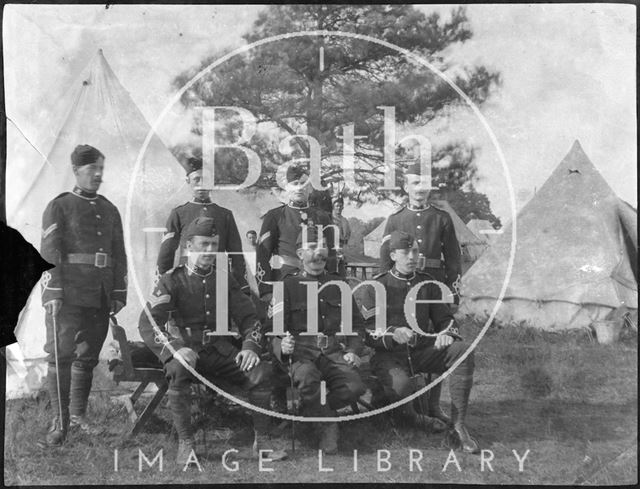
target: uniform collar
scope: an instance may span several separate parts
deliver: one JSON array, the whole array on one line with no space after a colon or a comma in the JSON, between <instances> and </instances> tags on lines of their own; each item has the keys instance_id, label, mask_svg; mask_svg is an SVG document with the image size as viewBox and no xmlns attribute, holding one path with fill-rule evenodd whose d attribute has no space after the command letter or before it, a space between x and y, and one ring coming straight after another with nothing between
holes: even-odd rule
<instances>
[{"instance_id":1,"label":"uniform collar","mask_svg":"<svg viewBox=\"0 0 640 489\"><path fill-rule=\"evenodd\" d=\"M411 274L407 275L400 273L395 267L389 272L396 278L402 280L408 280L406 281L413 279L415 276L415 271Z\"/></svg>"},{"instance_id":2,"label":"uniform collar","mask_svg":"<svg viewBox=\"0 0 640 489\"><path fill-rule=\"evenodd\" d=\"M204 205L205 204L211 204L211 201L208 197L204 199L194 198L192 199L192 203Z\"/></svg>"},{"instance_id":3,"label":"uniform collar","mask_svg":"<svg viewBox=\"0 0 640 489\"><path fill-rule=\"evenodd\" d=\"M294 202L290 202L286 205L289 207L293 209L303 210L309 208L309 204L308 203L302 206L298 206L293 203Z\"/></svg>"},{"instance_id":4,"label":"uniform collar","mask_svg":"<svg viewBox=\"0 0 640 489\"><path fill-rule=\"evenodd\" d=\"M93 199L97 198L97 193L93 192L89 192L77 186L74 186L72 193L76 195L86 199Z\"/></svg>"},{"instance_id":5,"label":"uniform collar","mask_svg":"<svg viewBox=\"0 0 640 489\"><path fill-rule=\"evenodd\" d=\"M300 275L303 277L320 280L318 279L322 278L326 273L326 271L324 270L318 275L314 275L310 274L306 271L304 269L300 269Z\"/></svg>"},{"instance_id":6,"label":"uniform collar","mask_svg":"<svg viewBox=\"0 0 640 489\"><path fill-rule=\"evenodd\" d=\"M213 274L214 267L212 266L207 269L204 269L195 265L192 268L191 266L187 264L186 267L189 275L197 275L203 277L209 276L212 272Z\"/></svg>"},{"instance_id":7,"label":"uniform collar","mask_svg":"<svg viewBox=\"0 0 640 489\"><path fill-rule=\"evenodd\" d=\"M423 211L429 209L430 205L430 204L427 203L425 206L421 207L416 207L409 204L407 206L408 209L412 211Z\"/></svg>"}]
</instances>

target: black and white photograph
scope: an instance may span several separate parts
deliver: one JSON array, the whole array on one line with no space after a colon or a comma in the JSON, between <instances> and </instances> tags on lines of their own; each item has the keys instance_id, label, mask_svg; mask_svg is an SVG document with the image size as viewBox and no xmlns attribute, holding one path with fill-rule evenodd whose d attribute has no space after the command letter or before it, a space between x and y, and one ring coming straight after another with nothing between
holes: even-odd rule
<instances>
[{"instance_id":1,"label":"black and white photograph","mask_svg":"<svg viewBox=\"0 0 640 489\"><path fill-rule=\"evenodd\" d=\"M10 486L339 483L391 483L612 486L637 484L638 364L637 91L637 7L631 3L395 4L190 4L5 4L2 11L5 159L0 176L2 242L1 295L4 378L4 484Z\"/></svg>"}]
</instances>

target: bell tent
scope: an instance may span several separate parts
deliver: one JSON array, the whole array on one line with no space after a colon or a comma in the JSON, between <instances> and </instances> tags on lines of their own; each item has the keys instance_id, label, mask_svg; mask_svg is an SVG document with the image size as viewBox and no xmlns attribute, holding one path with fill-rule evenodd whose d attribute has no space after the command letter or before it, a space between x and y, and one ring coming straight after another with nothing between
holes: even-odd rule
<instances>
[{"instance_id":1,"label":"bell tent","mask_svg":"<svg viewBox=\"0 0 640 489\"><path fill-rule=\"evenodd\" d=\"M545 329L567 329L587 326L595 320L602 319L613 310L621 306L637 310L637 211L617 197L576 141L570 151L536 194L517 215L517 229L515 256L510 280L495 319L503 323L522 323ZM512 224L508 224L499 238L479 259L462 279L460 313L486 318L496 304L507 272L512 238Z\"/></svg>"}]
</instances>

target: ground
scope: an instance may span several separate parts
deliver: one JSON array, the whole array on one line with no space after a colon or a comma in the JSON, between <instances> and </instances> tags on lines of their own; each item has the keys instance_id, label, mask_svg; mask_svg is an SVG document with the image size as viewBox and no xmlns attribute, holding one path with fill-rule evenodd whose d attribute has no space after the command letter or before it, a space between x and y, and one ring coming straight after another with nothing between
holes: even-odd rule
<instances>
[{"instance_id":1,"label":"ground","mask_svg":"<svg viewBox=\"0 0 640 489\"><path fill-rule=\"evenodd\" d=\"M481 456L451 452L442 445L443 435L427 435L386 414L341 425L340 454L324 458L320 467L309 424L296 424L296 453L289 461L263 464L273 472L259 471L257 460L239 459L237 472L227 471L221 462L222 453L229 448L244 449L250 441L249 416L237 408L219 405L221 401L208 399L209 411L213 411L199 435L201 472L194 463L185 471L175 466L176 441L170 436L169 412L163 405L144 432L133 438L124 436L128 428L124 408L112 397L129 389L129 384L113 385L106 374L97 375L89 413L105 431L97 437L72 432L65 447L47 452L35 446L45 427L51 413L46 394L35 399L8 401L6 408L4 481L6 485L45 484L105 484L331 482L422 482L504 484L585 484L590 485L635 484L637 480L637 333L625 330L619 343L599 346L583 331L552 333L514 325L502 327L492 326L477 347L475 381L468 418L469 428L485 450L491 466L481 463ZM163 470L143 464L139 472L139 449L151 461L162 448ZM480 326L468 320L462 327L468 339L479 333ZM221 425L234 429L230 440L215 439ZM289 428L273 441L283 447L290 447ZM445 386L442 403L448 406L448 394ZM516 455L522 459L526 452L521 472ZM357 471L354 471L354 450L357 450ZM410 465L410 455L421 461ZM118 471L113 469L117 449ZM238 458L229 458L230 469Z\"/></svg>"}]
</instances>

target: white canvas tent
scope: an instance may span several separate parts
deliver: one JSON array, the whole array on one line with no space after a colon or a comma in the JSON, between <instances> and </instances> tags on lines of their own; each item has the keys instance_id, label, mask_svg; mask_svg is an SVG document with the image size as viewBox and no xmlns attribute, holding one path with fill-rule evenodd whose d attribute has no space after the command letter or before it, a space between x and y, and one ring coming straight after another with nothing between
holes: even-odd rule
<instances>
[{"instance_id":1,"label":"white canvas tent","mask_svg":"<svg viewBox=\"0 0 640 489\"><path fill-rule=\"evenodd\" d=\"M470 231L447 201L443 200L437 200L432 203L448 212L452 219L457 238L461 248L462 258L462 268L463 274L475 262L485 249L487 245ZM364 237L364 254L375 258L380 258L380 249L387 220L385 219L380 225Z\"/></svg>"},{"instance_id":2,"label":"white canvas tent","mask_svg":"<svg viewBox=\"0 0 640 489\"><path fill-rule=\"evenodd\" d=\"M478 239L487 245L490 245L497 240L498 235L494 233L494 228L488 220L478 219L471 219L466 225L474 234Z\"/></svg>"},{"instance_id":3,"label":"white canvas tent","mask_svg":"<svg viewBox=\"0 0 640 489\"><path fill-rule=\"evenodd\" d=\"M75 182L70 163L70 155L77 144L92 144L105 154L105 173L100 192L117 206L124 221L127 204L132 205L131 222L123 225L130 231L133 254L129 256L129 285L128 304L119 315L120 322L126 327L128 335L135 339L139 337L136 324L142 306L132 286L132 269L136 271L143 293L147 295L152 285L154 264L161 239L161 231L171 207L186 200L184 192L184 173L180 165L155 134L148 147L134 183L136 189L132 201L127 203L127 195L133 176L134 164L149 130L150 126L109 66L100 50L78 78L69 93L69 108L57 137L45 161L39 161L40 168L27 193L21 196L12 195L11 188L7 187L7 199L18 201L17 210L8 216L8 224L20 231L25 238L39 250L42 214L48 202L61 193L72 189ZM36 285L14 331L26 363L32 363L44 357L43 347L45 338L44 314L40 298L40 286ZM11 396L12 384L19 379L7 379L7 395Z\"/></svg>"},{"instance_id":4,"label":"white canvas tent","mask_svg":"<svg viewBox=\"0 0 640 489\"><path fill-rule=\"evenodd\" d=\"M105 154L105 177L99 192L117 206L124 221L128 193L136 158L151 127L110 68L103 54L100 50L79 77L69 93L68 113L46 160L37 162L42 166L28 192L21 196L12 195L9 187L6 198L20 200L17 211L8 216L8 222L39 250L42 214L49 201L62 192L72 190L75 181L71 170L70 155L76 145L83 143L94 145ZM137 324L142 305L133 285L132 274L135 270L144 298L150 293L162 232L171 209L191 199L191 195L184 178L184 169L155 134L149 144L135 178L135 191L131 203L131 223L123 223L130 233L133 253L129 255L129 281L128 304L118 315L119 323L124 326L130 339L139 340ZM7 370L7 398L25 395L38 388L45 372L43 347L45 340L44 313L40 298L40 286L37 284L22 312L15 332L20 349L13 347L12 363ZM212 196L213 201L233 211L244 246L244 235L250 229L260 230L262 211L280 205L278 198L268 191L215 191ZM109 336L102 354L108 351Z\"/></svg>"},{"instance_id":5,"label":"white canvas tent","mask_svg":"<svg viewBox=\"0 0 640 489\"><path fill-rule=\"evenodd\" d=\"M504 323L525 323L545 329L563 329L587 326L594 320L603 318L614 309L623 305L637 310L637 212L618 198L582 150L578 141L536 194L517 215L517 243L512 273L503 302L495 318ZM506 273L512 234L510 223L499 238L472 267L462 280L461 290L462 300L459 313L485 317L495 306Z\"/></svg>"}]
</instances>

